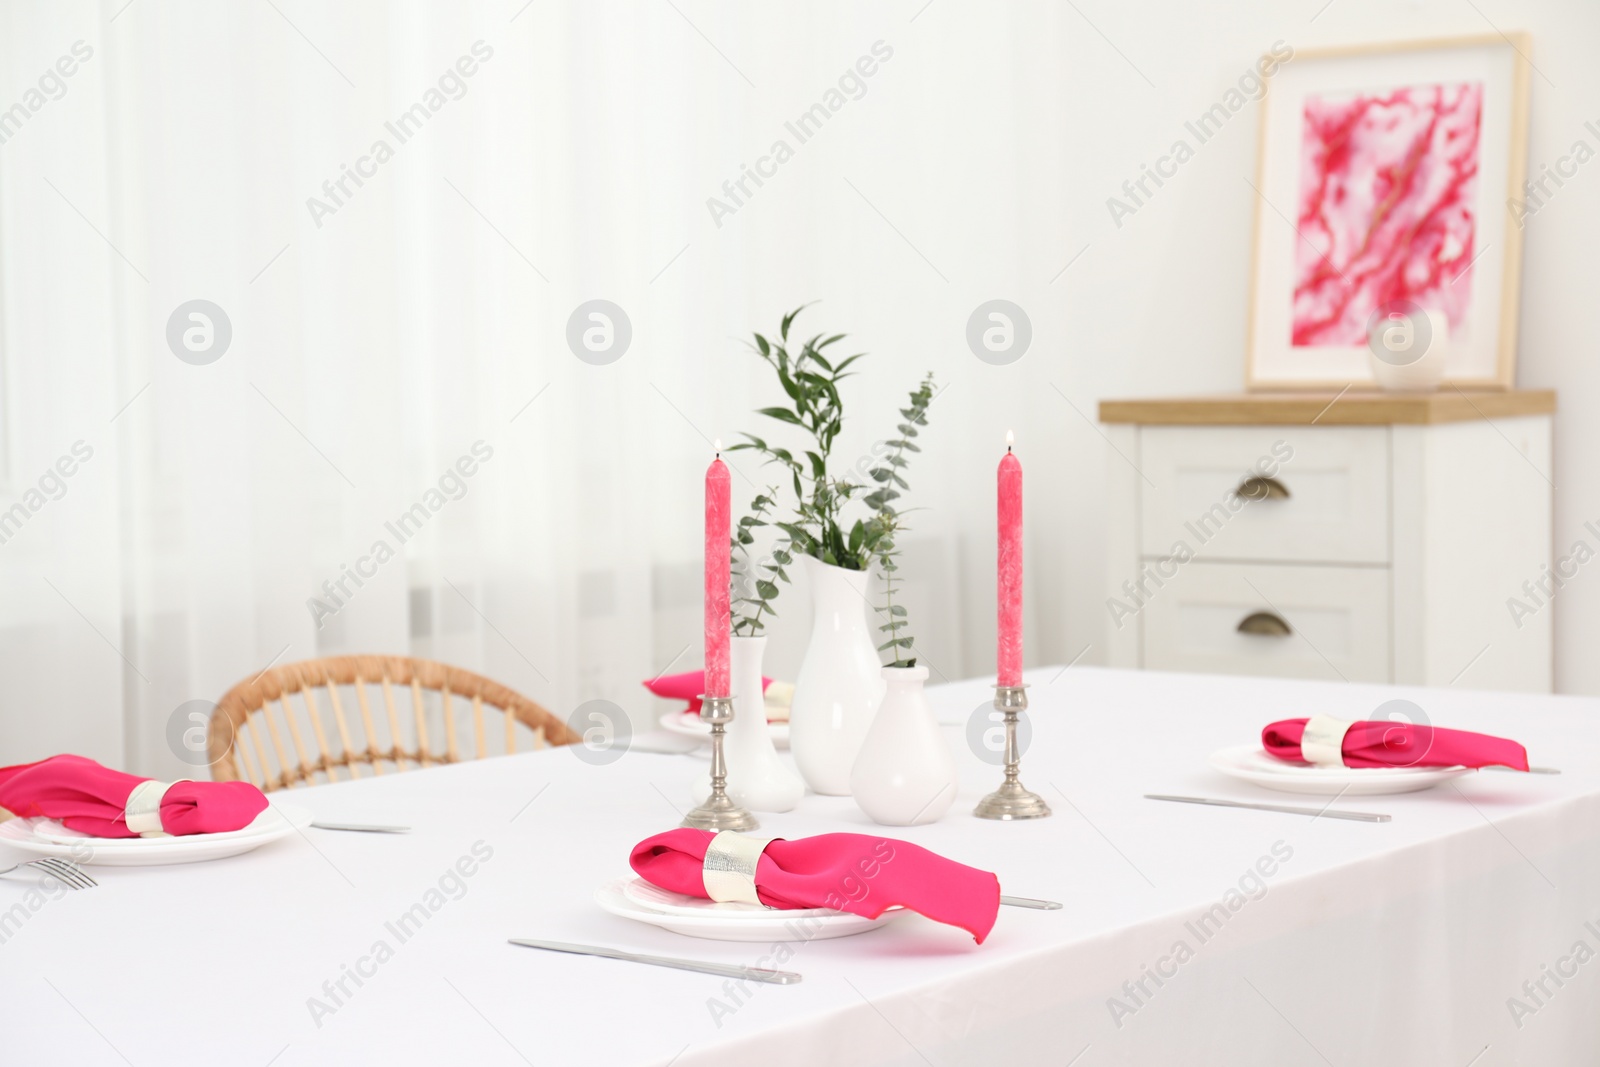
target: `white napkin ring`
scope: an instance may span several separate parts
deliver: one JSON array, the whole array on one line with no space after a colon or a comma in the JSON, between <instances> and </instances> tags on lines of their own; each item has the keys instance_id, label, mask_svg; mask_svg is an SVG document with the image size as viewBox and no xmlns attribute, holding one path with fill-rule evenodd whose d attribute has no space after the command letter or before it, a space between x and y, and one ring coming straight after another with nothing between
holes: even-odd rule
<instances>
[{"instance_id":1,"label":"white napkin ring","mask_svg":"<svg viewBox=\"0 0 1600 1067\"><path fill-rule=\"evenodd\" d=\"M1345 720L1325 715L1314 715L1307 720L1301 742L1302 759L1316 766L1345 766L1342 750L1343 741L1348 731L1354 724L1354 720Z\"/></svg>"},{"instance_id":2,"label":"white napkin ring","mask_svg":"<svg viewBox=\"0 0 1600 1067\"><path fill-rule=\"evenodd\" d=\"M738 902L761 904L756 888L755 875L759 859L765 848L777 838L757 837L730 831L718 832L708 844L703 865L703 884L709 899L718 902Z\"/></svg>"},{"instance_id":3,"label":"white napkin ring","mask_svg":"<svg viewBox=\"0 0 1600 1067\"><path fill-rule=\"evenodd\" d=\"M153 779L140 782L130 794L125 805L125 817L128 828L143 837L172 836L164 831L160 812L163 799L168 790L180 781L190 781L184 778L173 782L161 782Z\"/></svg>"}]
</instances>

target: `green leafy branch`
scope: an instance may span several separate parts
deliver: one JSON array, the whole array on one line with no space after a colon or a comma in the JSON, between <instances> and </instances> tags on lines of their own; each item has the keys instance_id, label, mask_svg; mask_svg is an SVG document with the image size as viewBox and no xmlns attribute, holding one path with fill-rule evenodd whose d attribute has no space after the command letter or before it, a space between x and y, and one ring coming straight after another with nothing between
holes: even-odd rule
<instances>
[{"instance_id":1,"label":"green leafy branch","mask_svg":"<svg viewBox=\"0 0 1600 1067\"><path fill-rule=\"evenodd\" d=\"M743 434L746 440L732 446L728 451L753 450L786 470L796 499L795 521L773 523L785 532L793 548L825 563L859 571L869 568L875 538L869 523L858 519L846 533L840 519L846 505L864 486L830 476L827 465L842 427L843 407L837 384L851 376L847 369L866 353L857 353L833 363L824 351L845 338L845 334L816 335L800 343L799 353L791 353L790 329L806 304L783 317L776 341L755 332L752 350L773 369L790 405L759 408L757 414L802 431L811 440L798 453L753 434Z\"/></svg>"},{"instance_id":2,"label":"green leafy branch","mask_svg":"<svg viewBox=\"0 0 1600 1067\"><path fill-rule=\"evenodd\" d=\"M895 539L903 527L896 502L909 487L905 475L911 455L921 451L915 440L927 423L927 412L936 391L930 373L911 394L882 464L867 471L872 483L864 485L830 475L829 462L844 419L839 387L863 352L833 362L825 352L846 336L818 334L805 341L790 341L791 326L806 304L783 316L776 341L756 332L751 348L775 373L789 404L758 409L759 415L802 432L809 440L795 451L749 432L728 451L752 450L786 471L796 501L792 521L768 520L775 489L755 498L750 515L742 519L732 549L745 575L750 576L749 546L755 539L754 528L769 524L783 531L788 540L774 552L765 577L755 580L755 595L736 600L754 609L738 614L734 632L757 634L763 627L762 614L773 614L771 603L788 577L784 569L792 560L791 549L847 570L866 571L876 562L883 576L884 602L880 631L889 635L878 651L890 651L893 666L914 666L907 608L894 601L898 591ZM852 500L860 500L872 513L845 526L843 513Z\"/></svg>"},{"instance_id":3,"label":"green leafy branch","mask_svg":"<svg viewBox=\"0 0 1600 1067\"><path fill-rule=\"evenodd\" d=\"M898 569L895 539L903 528L900 511L893 504L909 486L903 473L910 465L905 452L919 453L921 449L911 440L918 436L918 428L927 426L927 411L934 395L934 378L930 372L910 395L908 408L899 409L904 422L898 425L899 438L888 442L891 449L883 465L868 472L879 487L863 499L878 512L873 519L873 552L883 579L884 606L878 610L885 620L878 629L890 636L877 650L890 652L892 667L914 667L917 657L905 655L915 646L910 634L907 607L894 602Z\"/></svg>"},{"instance_id":4,"label":"green leafy branch","mask_svg":"<svg viewBox=\"0 0 1600 1067\"><path fill-rule=\"evenodd\" d=\"M792 563L788 540L780 542L760 565L758 573L750 558L750 547L756 541L755 528L770 525L766 520L772 506L776 504L777 486L772 486L752 500L750 513L740 518L730 546L733 559L734 594L731 598L733 606L733 633L744 636L759 636L764 629L763 614L777 617L773 604L780 592L777 581L790 582L785 568Z\"/></svg>"}]
</instances>

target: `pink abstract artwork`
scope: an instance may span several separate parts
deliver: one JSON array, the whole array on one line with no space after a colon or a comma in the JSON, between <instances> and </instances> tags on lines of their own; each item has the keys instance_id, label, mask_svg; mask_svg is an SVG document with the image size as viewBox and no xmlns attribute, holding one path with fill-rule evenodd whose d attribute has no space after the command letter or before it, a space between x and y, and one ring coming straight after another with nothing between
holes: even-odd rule
<instances>
[{"instance_id":1,"label":"pink abstract artwork","mask_svg":"<svg viewBox=\"0 0 1600 1067\"><path fill-rule=\"evenodd\" d=\"M1479 82L1405 87L1385 92L1308 96L1304 101L1291 339L1296 347L1361 345L1365 342L1367 321L1377 307L1402 298L1443 312L1454 330L1463 322L1470 300L1483 87Z\"/></svg>"}]
</instances>

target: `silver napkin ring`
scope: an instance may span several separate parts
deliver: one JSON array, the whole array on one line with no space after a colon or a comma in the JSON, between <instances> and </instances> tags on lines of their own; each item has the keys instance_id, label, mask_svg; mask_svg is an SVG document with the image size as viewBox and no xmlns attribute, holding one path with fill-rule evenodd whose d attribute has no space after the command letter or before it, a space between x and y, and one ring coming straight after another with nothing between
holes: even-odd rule
<instances>
[{"instance_id":1,"label":"silver napkin ring","mask_svg":"<svg viewBox=\"0 0 1600 1067\"><path fill-rule=\"evenodd\" d=\"M761 904L755 884L755 875L759 859L764 850L775 838L750 836L733 831L721 831L707 845L703 868L703 884L709 899L718 902L739 902Z\"/></svg>"},{"instance_id":2,"label":"silver napkin ring","mask_svg":"<svg viewBox=\"0 0 1600 1067\"><path fill-rule=\"evenodd\" d=\"M180 781L190 781L184 778L173 782L162 782L152 779L139 783L130 794L125 804L125 817L128 828L143 837L162 837L171 835L165 832L161 820L161 805L167 791Z\"/></svg>"},{"instance_id":3,"label":"silver napkin ring","mask_svg":"<svg viewBox=\"0 0 1600 1067\"><path fill-rule=\"evenodd\" d=\"M1344 738L1355 722L1324 715L1315 715L1308 719L1304 728L1301 744L1302 759L1316 766L1345 766L1342 749Z\"/></svg>"}]
</instances>

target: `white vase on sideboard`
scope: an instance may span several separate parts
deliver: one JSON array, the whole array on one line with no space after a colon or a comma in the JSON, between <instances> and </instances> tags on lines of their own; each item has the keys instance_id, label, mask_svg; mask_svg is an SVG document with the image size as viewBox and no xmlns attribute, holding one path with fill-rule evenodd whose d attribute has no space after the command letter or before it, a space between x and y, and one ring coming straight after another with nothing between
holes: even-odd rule
<instances>
[{"instance_id":1,"label":"white vase on sideboard","mask_svg":"<svg viewBox=\"0 0 1600 1067\"><path fill-rule=\"evenodd\" d=\"M868 572L847 570L806 556L803 561L812 587L813 621L810 639L796 680L790 715L790 748L801 775L814 792L827 795L849 795L851 771L885 690L868 616Z\"/></svg>"},{"instance_id":2,"label":"white vase on sideboard","mask_svg":"<svg viewBox=\"0 0 1600 1067\"><path fill-rule=\"evenodd\" d=\"M921 825L937 821L949 810L959 787L957 767L948 742L926 701L924 687L928 671L926 667L882 667L886 690L851 773L852 794L857 804L877 823L896 826Z\"/></svg>"}]
</instances>

